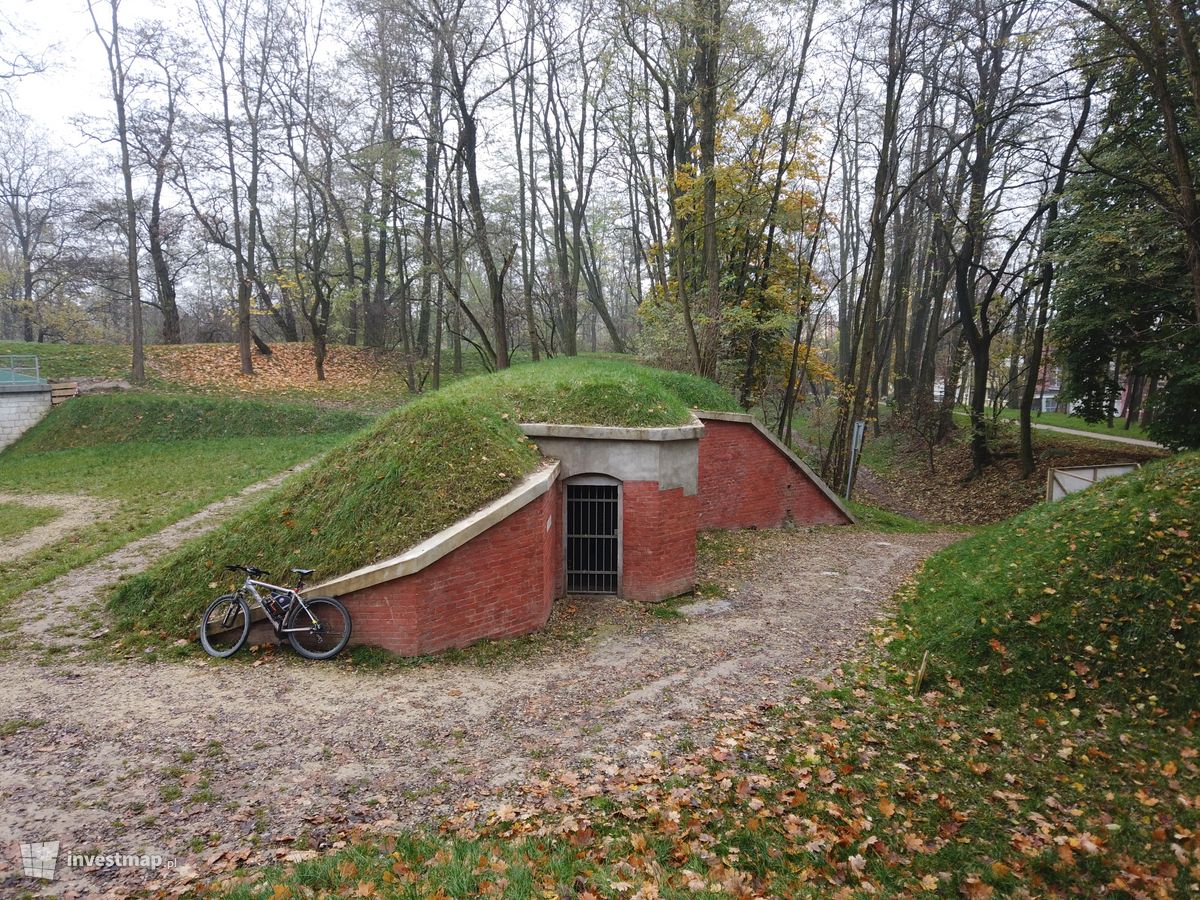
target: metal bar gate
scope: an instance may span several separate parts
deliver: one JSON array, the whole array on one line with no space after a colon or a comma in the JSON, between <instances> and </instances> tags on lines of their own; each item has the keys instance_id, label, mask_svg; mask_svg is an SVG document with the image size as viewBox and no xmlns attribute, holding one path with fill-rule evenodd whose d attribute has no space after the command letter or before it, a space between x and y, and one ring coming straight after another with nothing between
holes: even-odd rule
<instances>
[{"instance_id":1,"label":"metal bar gate","mask_svg":"<svg viewBox=\"0 0 1200 900\"><path fill-rule=\"evenodd\" d=\"M566 572L568 593L616 594L618 589L619 557L619 529L620 521L618 487L614 484L567 484L566 489Z\"/></svg>"}]
</instances>

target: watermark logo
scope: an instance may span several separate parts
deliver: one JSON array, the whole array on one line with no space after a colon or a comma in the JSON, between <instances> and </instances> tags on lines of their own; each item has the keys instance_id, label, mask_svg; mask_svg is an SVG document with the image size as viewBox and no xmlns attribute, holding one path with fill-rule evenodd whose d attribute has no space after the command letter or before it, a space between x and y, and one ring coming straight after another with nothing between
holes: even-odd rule
<instances>
[{"instance_id":1,"label":"watermark logo","mask_svg":"<svg viewBox=\"0 0 1200 900\"><path fill-rule=\"evenodd\" d=\"M22 869L25 876L46 880L53 880L55 876L60 842L44 842L20 843Z\"/></svg>"},{"instance_id":2,"label":"watermark logo","mask_svg":"<svg viewBox=\"0 0 1200 900\"><path fill-rule=\"evenodd\" d=\"M64 863L66 867L91 869L96 868L105 869L118 868L173 869L176 865L176 858L156 854L99 851L86 853L66 852ZM20 843L21 865L25 876L49 881L57 878L60 849L60 841Z\"/></svg>"}]
</instances>

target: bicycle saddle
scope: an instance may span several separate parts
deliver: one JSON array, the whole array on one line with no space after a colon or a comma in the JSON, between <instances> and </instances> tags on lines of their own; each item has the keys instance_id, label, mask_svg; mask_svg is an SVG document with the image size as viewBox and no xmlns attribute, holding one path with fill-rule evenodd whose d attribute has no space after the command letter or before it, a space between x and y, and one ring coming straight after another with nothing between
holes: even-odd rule
<instances>
[{"instance_id":1,"label":"bicycle saddle","mask_svg":"<svg viewBox=\"0 0 1200 900\"><path fill-rule=\"evenodd\" d=\"M314 569L298 568L292 568L291 572L300 576L306 576L311 575L315 571Z\"/></svg>"}]
</instances>

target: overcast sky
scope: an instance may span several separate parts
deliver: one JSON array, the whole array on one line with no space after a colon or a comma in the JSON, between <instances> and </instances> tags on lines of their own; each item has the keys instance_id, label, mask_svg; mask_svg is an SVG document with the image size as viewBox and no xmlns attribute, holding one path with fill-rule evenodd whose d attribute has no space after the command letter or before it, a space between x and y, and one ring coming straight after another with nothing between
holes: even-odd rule
<instances>
[{"instance_id":1,"label":"overcast sky","mask_svg":"<svg viewBox=\"0 0 1200 900\"><path fill-rule=\"evenodd\" d=\"M3 39L6 51L15 49L35 57L43 57L48 64L48 71L21 79L5 86L13 106L65 142L77 147L86 140L72 119L82 115L108 118L113 114L105 52L93 31L85 0L0 0L0 7L7 22ZM121 0L122 24L146 18L179 18L191 8L189 0ZM107 8L107 4L102 1L97 6Z\"/></svg>"}]
</instances>

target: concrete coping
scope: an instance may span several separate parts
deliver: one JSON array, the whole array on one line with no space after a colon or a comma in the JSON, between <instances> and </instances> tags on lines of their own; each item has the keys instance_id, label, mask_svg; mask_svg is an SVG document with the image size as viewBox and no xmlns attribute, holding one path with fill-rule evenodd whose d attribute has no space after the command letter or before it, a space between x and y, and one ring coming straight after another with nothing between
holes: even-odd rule
<instances>
[{"instance_id":1,"label":"concrete coping","mask_svg":"<svg viewBox=\"0 0 1200 900\"><path fill-rule=\"evenodd\" d=\"M532 438L541 437L594 440L667 442L699 439L703 434L703 425L693 414L690 423L682 426L656 427L621 427L548 423L521 423L520 427L525 435Z\"/></svg>"},{"instance_id":2,"label":"concrete coping","mask_svg":"<svg viewBox=\"0 0 1200 900\"><path fill-rule=\"evenodd\" d=\"M857 524L857 520L847 507L844 502L817 474L771 431L765 428L755 416L747 413L717 411L697 410L696 415L701 420L705 419L748 424L754 427L811 480L830 502L853 524Z\"/></svg>"},{"instance_id":3,"label":"concrete coping","mask_svg":"<svg viewBox=\"0 0 1200 900\"><path fill-rule=\"evenodd\" d=\"M503 496L398 555L309 587L302 592L305 596L320 595L338 596L419 572L549 491L557 479L560 467L558 460L549 461L529 475Z\"/></svg>"},{"instance_id":4,"label":"concrete coping","mask_svg":"<svg viewBox=\"0 0 1200 900\"><path fill-rule=\"evenodd\" d=\"M33 394L50 393L52 389L51 385L45 382L37 382L29 381L27 382L0 382L0 394Z\"/></svg>"}]
</instances>

